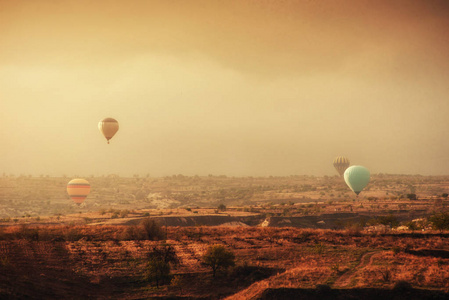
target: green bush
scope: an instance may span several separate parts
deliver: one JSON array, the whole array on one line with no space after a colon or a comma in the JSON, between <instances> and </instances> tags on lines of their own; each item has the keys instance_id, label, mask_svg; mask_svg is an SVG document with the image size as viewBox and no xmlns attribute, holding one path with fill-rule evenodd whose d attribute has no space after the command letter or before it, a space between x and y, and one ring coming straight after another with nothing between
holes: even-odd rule
<instances>
[{"instance_id":1,"label":"green bush","mask_svg":"<svg viewBox=\"0 0 449 300\"><path fill-rule=\"evenodd\" d=\"M331 292L331 287L329 285L325 284L318 284L316 287L316 291L320 294L327 294Z\"/></svg>"},{"instance_id":2,"label":"green bush","mask_svg":"<svg viewBox=\"0 0 449 300\"><path fill-rule=\"evenodd\" d=\"M435 214L429 217L429 221L432 225L432 228L440 231L440 232L444 230L449 230L449 213L446 212L444 213Z\"/></svg>"},{"instance_id":3,"label":"green bush","mask_svg":"<svg viewBox=\"0 0 449 300\"><path fill-rule=\"evenodd\" d=\"M159 284L167 281L170 277L170 273L171 269L169 264L164 262L162 259L158 258L150 258L147 265L146 275L145 278L151 282L155 282L157 287L158 288L159 288Z\"/></svg>"},{"instance_id":4,"label":"green bush","mask_svg":"<svg viewBox=\"0 0 449 300\"><path fill-rule=\"evenodd\" d=\"M136 225L132 225L127 227L126 228L121 238L123 239L121 240L144 240L145 238L145 234L143 230L137 226Z\"/></svg>"},{"instance_id":5,"label":"green bush","mask_svg":"<svg viewBox=\"0 0 449 300\"><path fill-rule=\"evenodd\" d=\"M153 219L149 218L146 218L141 221L140 225L142 226L145 236L148 240L161 240L165 238L165 233L164 233L160 224Z\"/></svg>"},{"instance_id":6,"label":"green bush","mask_svg":"<svg viewBox=\"0 0 449 300\"><path fill-rule=\"evenodd\" d=\"M202 258L203 264L212 268L214 278L217 270L222 269L227 269L227 268L235 265L235 256L232 252L228 250L222 245L213 245L208 248Z\"/></svg>"},{"instance_id":7,"label":"green bush","mask_svg":"<svg viewBox=\"0 0 449 300\"><path fill-rule=\"evenodd\" d=\"M171 264L175 265L179 263L179 260L174 249L171 245L167 244L162 245L153 247L148 254L148 262L146 271L145 275L146 279L150 281L155 282L157 287L159 287L159 284L162 283L170 282L171 276L170 277L171 268Z\"/></svg>"},{"instance_id":8,"label":"green bush","mask_svg":"<svg viewBox=\"0 0 449 300\"><path fill-rule=\"evenodd\" d=\"M407 194L406 197L410 200L417 200L417 195L413 193L409 193L411 194Z\"/></svg>"},{"instance_id":9,"label":"green bush","mask_svg":"<svg viewBox=\"0 0 449 300\"><path fill-rule=\"evenodd\" d=\"M400 280L396 282L393 288L394 290L402 292L413 289L412 288L412 286L408 281L402 280Z\"/></svg>"},{"instance_id":10,"label":"green bush","mask_svg":"<svg viewBox=\"0 0 449 300\"><path fill-rule=\"evenodd\" d=\"M392 228L395 228L399 226L399 222L397 217L391 214L387 216L380 216L376 218L377 223L380 224L384 225L388 225Z\"/></svg>"},{"instance_id":11,"label":"green bush","mask_svg":"<svg viewBox=\"0 0 449 300\"><path fill-rule=\"evenodd\" d=\"M37 228L31 228L25 225L22 225L16 234L19 239L25 239L31 241L39 241L39 232Z\"/></svg>"}]
</instances>

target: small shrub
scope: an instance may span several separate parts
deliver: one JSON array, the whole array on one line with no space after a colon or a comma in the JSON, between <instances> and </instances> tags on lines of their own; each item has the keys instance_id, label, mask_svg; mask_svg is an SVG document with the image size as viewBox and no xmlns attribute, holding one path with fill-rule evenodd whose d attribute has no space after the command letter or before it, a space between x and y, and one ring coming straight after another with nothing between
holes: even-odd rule
<instances>
[{"instance_id":1,"label":"small shrub","mask_svg":"<svg viewBox=\"0 0 449 300\"><path fill-rule=\"evenodd\" d=\"M180 294L182 295L183 291L182 289L185 283L185 281L181 275L175 275L172 279L170 283L171 286L179 290Z\"/></svg>"},{"instance_id":2,"label":"small shrub","mask_svg":"<svg viewBox=\"0 0 449 300\"><path fill-rule=\"evenodd\" d=\"M165 238L165 233L164 233L160 224L153 219L149 218L146 218L142 220L140 224L143 228L145 235L148 240L161 240Z\"/></svg>"},{"instance_id":3,"label":"small shrub","mask_svg":"<svg viewBox=\"0 0 449 300\"><path fill-rule=\"evenodd\" d=\"M379 224L389 226L392 228L397 228L395 227L399 226L399 222L397 217L391 214L387 216L380 216L376 218L377 224Z\"/></svg>"},{"instance_id":4,"label":"small shrub","mask_svg":"<svg viewBox=\"0 0 449 300\"><path fill-rule=\"evenodd\" d=\"M170 265L166 263L160 258L151 258L148 262L147 269L145 274L145 278L151 282L155 282L157 287L158 289L161 282L162 283L166 281L170 278Z\"/></svg>"},{"instance_id":5,"label":"small shrub","mask_svg":"<svg viewBox=\"0 0 449 300\"><path fill-rule=\"evenodd\" d=\"M64 231L64 236L66 241L76 241L80 240L83 236L82 235L79 231L78 229L71 227L67 227Z\"/></svg>"},{"instance_id":6,"label":"small shrub","mask_svg":"<svg viewBox=\"0 0 449 300\"><path fill-rule=\"evenodd\" d=\"M29 228L28 226L24 225L20 227L20 228L16 234L19 239L25 239L31 241L39 241L39 232L37 228Z\"/></svg>"},{"instance_id":7,"label":"small shrub","mask_svg":"<svg viewBox=\"0 0 449 300\"><path fill-rule=\"evenodd\" d=\"M393 288L394 290L402 292L413 289L412 288L412 286L408 281L402 280L400 280L396 282Z\"/></svg>"},{"instance_id":8,"label":"small shrub","mask_svg":"<svg viewBox=\"0 0 449 300\"><path fill-rule=\"evenodd\" d=\"M120 217L122 218L126 218L128 216L129 212L126 208L124 211L123 209L120 213Z\"/></svg>"},{"instance_id":9,"label":"small shrub","mask_svg":"<svg viewBox=\"0 0 449 300\"><path fill-rule=\"evenodd\" d=\"M143 231L139 227L135 225L131 225L131 226L126 227L122 237L122 240L141 240L145 239L145 235Z\"/></svg>"},{"instance_id":10,"label":"small shrub","mask_svg":"<svg viewBox=\"0 0 449 300\"><path fill-rule=\"evenodd\" d=\"M429 216L429 221L432 225L432 228L440 231L441 232L444 230L449 230L449 213L447 212L443 213L441 213L433 215L430 218Z\"/></svg>"},{"instance_id":11,"label":"small shrub","mask_svg":"<svg viewBox=\"0 0 449 300\"><path fill-rule=\"evenodd\" d=\"M231 278L236 282L241 282L248 281L253 282L262 280L271 276L276 270L255 266L249 266L246 260L243 265L236 266L232 268L232 269L229 273L229 278Z\"/></svg>"},{"instance_id":12,"label":"small shrub","mask_svg":"<svg viewBox=\"0 0 449 300\"><path fill-rule=\"evenodd\" d=\"M410 200L417 200L417 195L413 193L409 193L411 194L407 194L406 197Z\"/></svg>"},{"instance_id":13,"label":"small shrub","mask_svg":"<svg viewBox=\"0 0 449 300\"><path fill-rule=\"evenodd\" d=\"M345 224L345 227L346 231L349 235L356 236L361 236L361 233L363 229L363 226L357 223L349 222Z\"/></svg>"},{"instance_id":14,"label":"small shrub","mask_svg":"<svg viewBox=\"0 0 449 300\"><path fill-rule=\"evenodd\" d=\"M395 247L392 247L392 250L394 254L395 255L399 254L401 251L402 253L402 251L401 247L397 246L393 246Z\"/></svg>"},{"instance_id":15,"label":"small shrub","mask_svg":"<svg viewBox=\"0 0 449 300\"><path fill-rule=\"evenodd\" d=\"M341 270L340 272L340 265L337 263L333 265L332 264L331 269L332 271L338 274L340 274Z\"/></svg>"},{"instance_id":16,"label":"small shrub","mask_svg":"<svg viewBox=\"0 0 449 300\"><path fill-rule=\"evenodd\" d=\"M316 287L316 289L317 293L322 294L327 294L331 291L331 287L329 285L325 284L318 284Z\"/></svg>"},{"instance_id":17,"label":"small shrub","mask_svg":"<svg viewBox=\"0 0 449 300\"><path fill-rule=\"evenodd\" d=\"M171 268L171 264L175 265L179 263L179 260L173 247L167 244L162 244L164 245L154 247L149 251L148 256L148 260L147 269L145 275L146 279L150 281L156 282L156 286L159 287L159 284L169 281L170 277Z\"/></svg>"},{"instance_id":18,"label":"small shrub","mask_svg":"<svg viewBox=\"0 0 449 300\"><path fill-rule=\"evenodd\" d=\"M414 231L420 229L418 225L419 224L414 223L416 222L411 221L409 222L407 222L406 225L407 226L409 230Z\"/></svg>"},{"instance_id":19,"label":"small shrub","mask_svg":"<svg viewBox=\"0 0 449 300\"><path fill-rule=\"evenodd\" d=\"M220 204L219 206L218 204L218 210L221 211L226 211L226 206L224 204Z\"/></svg>"},{"instance_id":20,"label":"small shrub","mask_svg":"<svg viewBox=\"0 0 449 300\"><path fill-rule=\"evenodd\" d=\"M325 249L325 245L321 243L316 243L318 244L315 244L314 248L314 252L318 254L320 254L324 253Z\"/></svg>"},{"instance_id":21,"label":"small shrub","mask_svg":"<svg viewBox=\"0 0 449 300\"><path fill-rule=\"evenodd\" d=\"M382 280L385 282L391 282L392 278L392 275L390 270L388 269L383 269L385 270L380 270Z\"/></svg>"},{"instance_id":22,"label":"small shrub","mask_svg":"<svg viewBox=\"0 0 449 300\"><path fill-rule=\"evenodd\" d=\"M217 270L221 269L225 269L231 266L235 266L235 256L232 252L228 250L222 245L213 245L208 248L202 258L203 264L212 268L214 278Z\"/></svg>"},{"instance_id":23,"label":"small shrub","mask_svg":"<svg viewBox=\"0 0 449 300\"><path fill-rule=\"evenodd\" d=\"M0 266L4 268L7 267L11 266L10 265L10 262L8 257L0 257Z\"/></svg>"}]
</instances>

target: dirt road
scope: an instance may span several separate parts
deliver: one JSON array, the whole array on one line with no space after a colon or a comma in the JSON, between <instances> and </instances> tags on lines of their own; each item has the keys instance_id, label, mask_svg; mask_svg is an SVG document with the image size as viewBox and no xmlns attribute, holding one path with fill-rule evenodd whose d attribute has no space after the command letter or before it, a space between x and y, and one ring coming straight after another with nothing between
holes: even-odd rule
<instances>
[{"instance_id":1,"label":"dirt road","mask_svg":"<svg viewBox=\"0 0 449 300\"><path fill-rule=\"evenodd\" d=\"M379 255L383 252L381 251L372 251L364 254L360 257L360 261L359 262L356 266L351 269L347 271L338 278L336 280L333 285L334 288L340 288L345 287L351 284L351 282L355 274L367 266L372 264L374 257Z\"/></svg>"}]
</instances>

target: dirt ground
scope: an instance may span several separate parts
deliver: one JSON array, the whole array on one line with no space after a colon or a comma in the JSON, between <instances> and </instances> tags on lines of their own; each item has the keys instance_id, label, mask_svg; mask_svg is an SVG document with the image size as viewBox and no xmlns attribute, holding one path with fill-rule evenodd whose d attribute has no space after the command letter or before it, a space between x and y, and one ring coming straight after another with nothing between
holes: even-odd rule
<instances>
[{"instance_id":1,"label":"dirt ground","mask_svg":"<svg viewBox=\"0 0 449 300\"><path fill-rule=\"evenodd\" d=\"M162 241L136 240L125 239L122 234L128 226L85 226L46 226L35 228L16 227L4 228L0 236L0 294L1 298L58 299L77 299L81 298L98 299L138 299L154 297L188 297L210 299L269 299L278 293L289 293L296 289L331 289L335 291L342 289L354 290L356 294L359 289L392 290L399 282L407 282L407 287L445 292L449 291L449 233L380 233L340 231L317 229L242 227L167 227L168 240ZM152 247L168 242L174 249L181 263L172 267L172 278L178 278L173 283L165 282L159 288L145 277L148 255ZM236 266L219 272L214 279L210 268L202 264L202 257L208 247L214 244L222 244L236 256Z\"/></svg>"}]
</instances>

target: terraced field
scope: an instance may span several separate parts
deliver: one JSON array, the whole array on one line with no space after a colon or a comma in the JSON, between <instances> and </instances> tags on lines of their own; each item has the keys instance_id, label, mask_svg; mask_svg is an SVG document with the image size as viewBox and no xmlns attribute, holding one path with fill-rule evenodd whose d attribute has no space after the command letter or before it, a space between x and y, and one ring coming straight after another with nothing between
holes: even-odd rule
<instances>
[{"instance_id":1,"label":"terraced field","mask_svg":"<svg viewBox=\"0 0 449 300\"><path fill-rule=\"evenodd\" d=\"M123 232L127 226L43 226L38 228L11 227L3 229L0 238L0 297L40 299L80 298L103 299L138 299L150 297L179 297L183 296L212 299L246 299L263 297L265 291L284 289L314 289L320 284L335 290L365 288L391 289L398 281L404 281L416 288L449 291L449 258L445 256L449 251L449 233L419 233L387 234L360 232L355 234L348 231L312 230L284 228L228 227L167 227L169 239L165 241L133 240L123 239ZM179 260L179 264L172 267L172 275L178 278L176 284L165 283L158 288L145 277L150 249L166 243L172 246ZM202 256L211 244L221 244L236 255L236 267L220 272L214 279L210 268L202 264Z\"/></svg>"}]
</instances>

